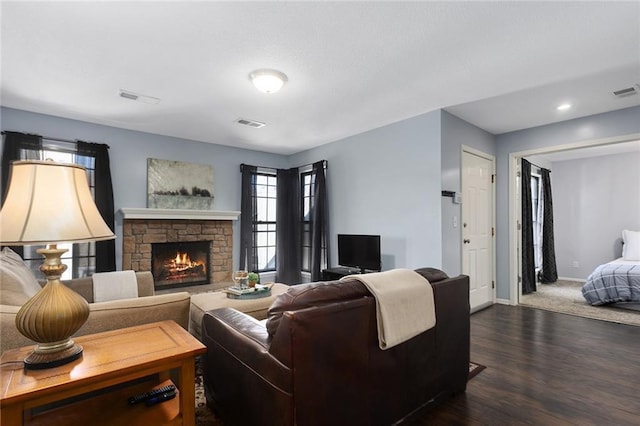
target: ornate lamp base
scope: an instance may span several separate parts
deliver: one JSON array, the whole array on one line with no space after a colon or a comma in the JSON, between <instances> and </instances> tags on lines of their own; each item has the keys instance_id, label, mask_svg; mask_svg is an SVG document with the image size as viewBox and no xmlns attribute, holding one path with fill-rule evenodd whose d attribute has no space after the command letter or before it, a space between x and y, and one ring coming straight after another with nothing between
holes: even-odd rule
<instances>
[{"instance_id":1,"label":"ornate lamp base","mask_svg":"<svg viewBox=\"0 0 640 426\"><path fill-rule=\"evenodd\" d=\"M25 358L23 366L27 369L45 369L65 364L81 357L83 349L69 338L80 329L89 316L89 305L84 298L67 287L60 281L60 277L67 267L60 262L60 257L67 249L59 249L54 245L50 245L48 249L40 249L36 251L45 257L45 263L39 268L46 276L47 284L37 293L23 305L16 315L15 321L16 327L21 334L38 343L34 351Z\"/></svg>"},{"instance_id":2,"label":"ornate lamp base","mask_svg":"<svg viewBox=\"0 0 640 426\"><path fill-rule=\"evenodd\" d=\"M82 356L83 348L82 346L75 344L71 341L72 345L65 349L55 352L38 352L38 348L28 355L24 360L24 368L28 370L35 370L51 368L66 364L79 358Z\"/></svg>"}]
</instances>

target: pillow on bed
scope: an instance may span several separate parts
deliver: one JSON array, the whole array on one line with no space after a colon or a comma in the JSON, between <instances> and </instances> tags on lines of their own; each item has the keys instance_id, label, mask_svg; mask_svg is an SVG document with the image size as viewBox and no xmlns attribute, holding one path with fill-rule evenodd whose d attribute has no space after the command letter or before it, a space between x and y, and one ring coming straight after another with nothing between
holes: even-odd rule
<instances>
[{"instance_id":1,"label":"pillow on bed","mask_svg":"<svg viewBox=\"0 0 640 426\"><path fill-rule=\"evenodd\" d=\"M623 248L622 255L624 260L640 260L640 231L623 230L622 233L623 244Z\"/></svg>"}]
</instances>

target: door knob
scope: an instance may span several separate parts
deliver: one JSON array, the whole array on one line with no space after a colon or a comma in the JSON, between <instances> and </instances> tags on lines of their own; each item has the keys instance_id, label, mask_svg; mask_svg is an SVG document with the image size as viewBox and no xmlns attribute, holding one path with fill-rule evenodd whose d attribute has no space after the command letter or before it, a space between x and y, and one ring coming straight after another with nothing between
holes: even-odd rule
<instances>
[{"instance_id":1,"label":"door knob","mask_svg":"<svg viewBox=\"0 0 640 426\"><path fill-rule=\"evenodd\" d=\"M464 238L463 243L466 244L470 243L470 239L465 239Z\"/></svg>"}]
</instances>

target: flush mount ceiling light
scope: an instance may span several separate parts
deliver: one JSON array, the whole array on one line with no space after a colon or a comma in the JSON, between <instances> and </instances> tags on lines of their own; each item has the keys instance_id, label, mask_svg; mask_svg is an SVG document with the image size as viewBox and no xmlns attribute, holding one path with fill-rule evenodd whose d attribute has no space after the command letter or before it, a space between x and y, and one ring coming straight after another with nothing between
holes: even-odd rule
<instances>
[{"instance_id":1,"label":"flush mount ceiling light","mask_svg":"<svg viewBox=\"0 0 640 426\"><path fill-rule=\"evenodd\" d=\"M251 72L249 76L255 87L262 92L269 94L279 91L288 79L286 75L280 71L269 69L262 69Z\"/></svg>"},{"instance_id":2,"label":"flush mount ceiling light","mask_svg":"<svg viewBox=\"0 0 640 426\"><path fill-rule=\"evenodd\" d=\"M564 103L557 106L556 108L558 111L562 111L570 109L572 106L572 105L568 103Z\"/></svg>"}]
</instances>

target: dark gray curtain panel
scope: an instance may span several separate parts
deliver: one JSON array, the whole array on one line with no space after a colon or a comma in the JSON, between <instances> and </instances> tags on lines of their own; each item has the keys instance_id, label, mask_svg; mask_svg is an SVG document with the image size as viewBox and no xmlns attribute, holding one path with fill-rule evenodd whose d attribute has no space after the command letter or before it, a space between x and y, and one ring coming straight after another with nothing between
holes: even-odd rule
<instances>
[{"instance_id":1,"label":"dark gray curtain panel","mask_svg":"<svg viewBox=\"0 0 640 426\"><path fill-rule=\"evenodd\" d=\"M242 269L246 266L248 271L257 271L258 267L257 262L257 254L255 248L256 245L254 240L255 236L253 226L254 220L257 214L256 201L256 179L257 167L244 164L240 165L241 175L241 207L240 230L240 249L239 268Z\"/></svg>"},{"instance_id":2,"label":"dark gray curtain panel","mask_svg":"<svg viewBox=\"0 0 640 426\"><path fill-rule=\"evenodd\" d=\"M533 220L531 182L531 164L524 157L521 161L521 223L522 243L521 252L522 294L528 294L536 291L535 263L533 233Z\"/></svg>"},{"instance_id":3,"label":"dark gray curtain panel","mask_svg":"<svg viewBox=\"0 0 640 426\"><path fill-rule=\"evenodd\" d=\"M11 163L18 160L36 160L40 159L42 148L42 136L8 131L4 133L4 142L1 162L2 166L0 189L0 198L3 203L8 187L10 175ZM24 251L22 246L12 246L11 249L23 258L24 256Z\"/></svg>"},{"instance_id":4,"label":"dark gray curtain panel","mask_svg":"<svg viewBox=\"0 0 640 426\"><path fill-rule=\"evenodd\" d=\"M321 281L321 271L327 267L328 263L328 217L327 198L325 161L320 161L313 164L312 169L312 173L314 177L314 195L312 208L311 221L311 282Z\"/></svg>"},{"instance_id":5,"label":"dark gray curtain panel","mask_svg":"<svg viewBox=\"0 0 640 426\"><path fill-rule=\"evenodd\" d=\"M110 168L109 149L108 145L81 141L76 142L77 147L78 163L82 165L82 157L94 159L94 199L97 207L105 222L113 232L115 227L114 225L115 213L113 190L111 173ZM96 267L95 272L107 272L116 270L115 247L115 240L108 240L95 242L96 252Z\"/></svg>"},{"instance_id":6,"label":"dark gray curtain panel","mask_svg":"<svg viewBox=\"0 0 640 426\"><path fill-rule=\"evenodd\" d=\"M2 156L1 193L2 202L7 191L10 172L10 165L12 161L31 159L36 160L40 159L42 148L42 137L37 135L28 134L8 131L4 133L4 143Z\"/></svg>"},{"instance_id":7,"label":"dark gray curtain panel","mask_svg":"<svg viewBox=\"0 0 640 426\"><path fill-rule=\"evenodd\" d=\"M542 268L540 274L540 283L551 283L556 282L558 277L555 253L553 214L553 209L552 194L550 176L550 171L546 169L541 169L542 187L544 198L543 223L542 227L543 231L542 240Z\"/></svg>"},{"instance_id":8,"label":"dark gray curtain panel","mask_svg":"<svg viewBox=\"0 0 640 426\"><path fill-rule=\"evenodd\" d=\"M277 198L276 231L276 281L290 285L300 283L302 263L301 258L301 213L300 180L298 167L285 170L277 170Z\"/></svg>"}]
</instances>

